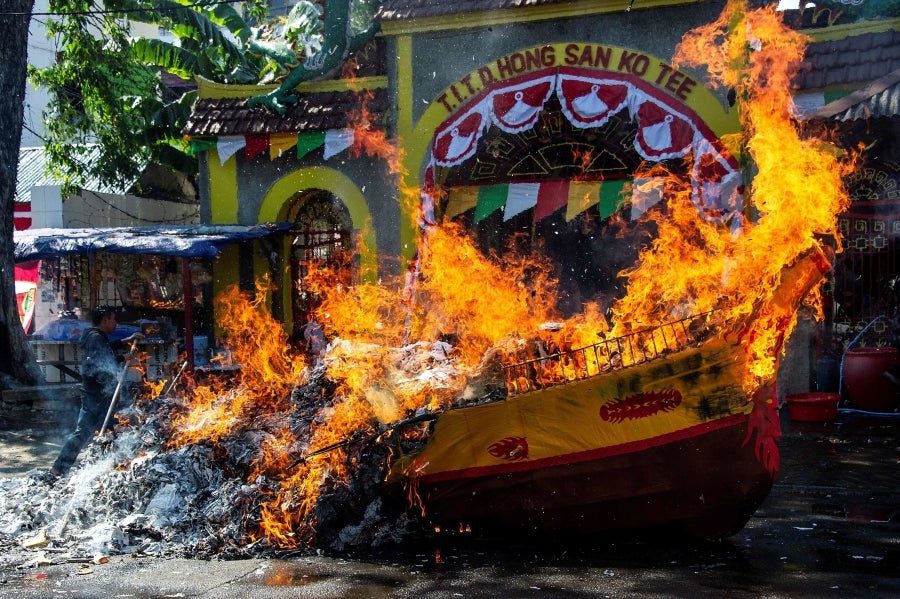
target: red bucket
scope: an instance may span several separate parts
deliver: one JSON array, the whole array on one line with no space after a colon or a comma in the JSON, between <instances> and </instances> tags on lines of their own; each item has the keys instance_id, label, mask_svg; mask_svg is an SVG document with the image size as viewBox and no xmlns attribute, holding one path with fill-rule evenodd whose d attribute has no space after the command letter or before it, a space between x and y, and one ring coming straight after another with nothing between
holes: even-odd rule
<instances>
[{"instance_id":1,"label":"red bucket","mask_svg":"<svg viewBox=\"0 0 900 599\"><path fill-rule=\"evenodd\" d=\"M898 386L884 375L885 371L900 365L900 355L894 347L880 347L878 348L856 348L848 350L845 354L843 364L843 377L844 389L853 408L870 411L891 411L897 406Z\"/></svg>"},{"instance_id":2,"label":"red bucket","mask_svg":"<svg viewBox=\"0 0 900 599\"><path fill-rule=\"evenodd\" d=\"M808 393L788 394L785 398L791 419L795 421L816 422L824 422L833 421L837 415L839 401L841 396L835 393L815 392L806 392Z\"/></svg>"}]
</instances>

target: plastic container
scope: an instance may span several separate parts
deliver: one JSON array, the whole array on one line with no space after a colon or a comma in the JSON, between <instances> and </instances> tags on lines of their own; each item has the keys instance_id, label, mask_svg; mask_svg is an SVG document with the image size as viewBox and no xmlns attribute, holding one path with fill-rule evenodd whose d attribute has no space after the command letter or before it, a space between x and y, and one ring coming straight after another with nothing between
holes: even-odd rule
<instances>
[{"instance_id":1,"label":"plastic container","mask_svg":"<svg viewBox=\"0 0 900 599\"><path fill-rule=\"evenodd\" d=\"M795 421L814 422L827 422L832 421L836 418L838 410L838 404L841 398L840 394L820 392L805 392L807 393L790 394L786 395L785 399L791 419Z\"/></svg>"},{"instance_id":2,"label":"plastic container","mask_svg":"<svg viewBox=\"0 0 900 599\"><path fill-rule=\"evenodd\" d=\"M897 405L898 386L883 373L900 365L900 353L893 347L850 348L844 355L842 370L844 390L852 408L869 411L893 411Z\"/></svg>"}]
</instances>

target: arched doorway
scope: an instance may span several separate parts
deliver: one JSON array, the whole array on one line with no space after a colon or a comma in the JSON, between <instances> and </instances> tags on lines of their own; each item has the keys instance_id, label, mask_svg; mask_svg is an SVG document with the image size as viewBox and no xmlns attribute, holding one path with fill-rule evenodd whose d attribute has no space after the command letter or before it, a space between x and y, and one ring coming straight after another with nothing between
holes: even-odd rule
<instances>
[{"instance_id":1,"label":"arched doorway","mask_svg":"<svg viewBox=\"0 0 900 599\"><path fill-rule=\"evenodd\" d=\"M338 197L327 191L319 189L310 189L299 193L291 200L287 215L290 222L295 223L290 248L291 304L293 328L292 337L295 341L303 341L303 328L310 320L320 300L310 291L305 282L305 277L313 268L332 268L336 270L343 283L349 285L354 279L354 267L351 261L353 247L352 220L348 209Z\"/></svg>"}]
</instances>

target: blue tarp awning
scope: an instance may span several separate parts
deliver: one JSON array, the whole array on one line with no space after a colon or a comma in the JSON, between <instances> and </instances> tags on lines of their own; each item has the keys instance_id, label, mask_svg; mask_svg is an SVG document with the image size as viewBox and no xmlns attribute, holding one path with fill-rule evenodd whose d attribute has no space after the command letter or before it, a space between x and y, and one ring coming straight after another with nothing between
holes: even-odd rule
<instances>
[{"instance_id":1,"label":"blue tarp awning","mask_svg":"<svg viewBox=\"0 0 900 599\"><path fill-rule=\"evenodd\" d=\"M257 225L172 225L102 228L61 228L14 231L14 254L16 263L73 254L89 254L98 252L189 257L214 257L227 245L242 241L256 239L292 228L293 223L265 223Z\"/></svg>"}]
</instances>

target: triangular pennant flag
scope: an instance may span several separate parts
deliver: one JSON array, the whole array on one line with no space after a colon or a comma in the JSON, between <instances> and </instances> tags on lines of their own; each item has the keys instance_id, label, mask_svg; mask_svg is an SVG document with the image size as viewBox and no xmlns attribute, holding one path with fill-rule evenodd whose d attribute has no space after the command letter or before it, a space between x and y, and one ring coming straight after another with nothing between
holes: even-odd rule
<instances>
[{"instance_id":1,"label":"triangular pennant flag","mask_svg":"<svg viewBox=\"0 0 900 599\"><path fill-rule=\"evenodd\" d=\"M626 184L626 179L603 181L600 189L599 210L601 219L605 219L611 216L621 208L624 202L624 188Z\"/></svg>"},{"instance_id":2,"label":"triangular pennant flag","mask_svg":"<svg viewBox=\"0 0 900 599\"><path fill-rule=\"evenodd\" d=\"M481 186L478 191L477 203L474 218L475 223L479 222L495 211L504 206L508 193L508 184L500 184Z\"/></svg>"},{"instance_id":3,"label":"triangular pennant flag","mask_svg":"<svg viewBox=\"0 0 900 599\"><path fill-rule=\"evenodd\" d=\"M519 214L531 208L535 207L538 201L538 194L542 184L536 183L527 183L525 184L509 184L503 220L507 221Z\"/></svg>"},{"instance_id":4,"label":"triangular pennant flag","mask_svg":"<svg viewBox=\"0 0 900 599\"><path fill-rule=\"evenodd\" d=\"M444 219L451 219L471 209L476 207L480 187L472 186L460 187L449 189L447 204L444 214Z\"/></svg>"},{"instance_id":5,"label":"triangular pennant flag","mask_svg":"<svg viewBox=\"0 0 900 599\"><path fill-rule=\"evenodd\" d=\"M212 139L190 139L189 154L194 155L200 152L206 151L216 147L216 140Z\"/></svg>"},{"instance_id":6,"label":"triangular pennant flag","mask_svg":"<svg viewBox=\"0 0 900 599\"><path fill-rule=\"evenodd\" d=\"M534 220L537 222L549 216L561 208L567 205L568 199L569 180L558 180L541 183L535 210Z\"/></svg>"},{"instance_id":7,"label":"triangular pennant flag","mask_svg":"<svg viewBox=\"0 0 900 599\"><path fill-rule=\"evenodd\" d=\"M635 178L632 187L631 210L631 221L638 218L653 206L662 200L663 194L664 179L660 177L652 177L648 178Z\"/></svg>"},{"instance_id":8,"label":"triangular pennant flag","mask_svg":"<svg viewBox=\"0 0 900 599\"><path fill-rule=\"evenodd\" d=\"M252 134L245 136L245 155L248 161L250 161L269 147L269 135L256 135Z\"/></svg>"},{"instance_id":9,"label":"triangular pennant flag","mask_svg":"<svg viewBox=\"0 0 900 599\"><path fill-rule=\"evenodd\" d=\"M355 135L353 129L342 129L338 130L329 130L325 132L324 147L324 158L328 159L350 147L354 143Z\"/></svg>"},{"instance_id":10,"label":"triangular pennant flag","mask_svg":"<svg viewBox=\"0 0 900 599\"><path fill-rule=\"evenodd\" d=\"M579 214L599 203L600 197L601 183L594 181L571 181L569 185L565 219L568 222L572 220Z\"/></svg>"},{"instance_id":11,"label":"triangular pennant flag","mask_svg":"<svg viewBox=\"0 0 900 599\"><path fill-rule=\"evenodd\" d=\"M270 136L269 147L270 159L274 160L279 157L285 152L296 145L297 141L297 133L275 133Z\"/></svg>"},{"instance_id":12,"label":"triangular pennant flag","mask_svg":"<svg viewBox=\"0 0 900 599\"><path fill-rule=\"evenodd\" d=\"M244 147L246 142L244 136L223 136L218 138L216 147L220 162L220 165L224 165L234 154Z\"/></svg>"},{"instance_id":13,"label":"triangular pennant flag","mask_svg":"<svg viewBox=\"0 0 900 599\"><path fill-rule=\"evenodd\" d=\"M300 159L310 152L322 146L325 140L325 131L314 131L300 134L297 139L297 158Z\"/></svg>"}]
</instances>

